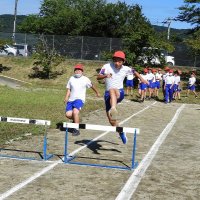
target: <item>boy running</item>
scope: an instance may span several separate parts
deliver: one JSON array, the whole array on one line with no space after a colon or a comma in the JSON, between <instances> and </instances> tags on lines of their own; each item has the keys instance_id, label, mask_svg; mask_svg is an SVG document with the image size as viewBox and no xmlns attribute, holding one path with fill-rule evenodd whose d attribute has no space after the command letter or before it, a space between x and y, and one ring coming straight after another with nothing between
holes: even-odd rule
<instances>
[{"instance_id":1,"label":"boy running","mask_svg":"<svg viewBox=\"0 0 200 200\"><path fill-rule=\"evenodd\" d=\"M95 87L90 80L90 79L83 75L83 70L84 72L83 65L79 64L77 64L74 68L74 75L70 77L66 87L67 89L66 94L64 100L65 105L66 103L66 116L68 119L72 119L74 123L79 123L80 121L79 115L80 111L83 107L85 102L86 94L86 89L88 88L92 88L92 89L96 94L97 97L101 96L99 94L99 93ZM75 129L73 129L72 135L75 136L79 135L80 134L79 130Z\"/></svg>"},{"instance_id":2,"label":"boy running","mask_svg":"<svg viewBox=\"0 0 200 200\"><path fill-rule=\"evenodd\" d=\"M117 104L117 103L121 102L124 98L124 95L123 82L127 74L131 73L141 79L144 83L149 83L143 79L139 74L139 73L127 66L123 65L125 61L125 53L122 51L116 51L113 56L113 62L104 65L101 70L97 77L97 80L105 79L106 90L105 91L104 97L106 109L106 113L109 121L112 126L118 126L117 117L118 112L116 108ZM123 132L119 132L119 134L121 138L123 143L126 144L127 142L127 138L125 133Z\"/></svg>"}]
</instances>

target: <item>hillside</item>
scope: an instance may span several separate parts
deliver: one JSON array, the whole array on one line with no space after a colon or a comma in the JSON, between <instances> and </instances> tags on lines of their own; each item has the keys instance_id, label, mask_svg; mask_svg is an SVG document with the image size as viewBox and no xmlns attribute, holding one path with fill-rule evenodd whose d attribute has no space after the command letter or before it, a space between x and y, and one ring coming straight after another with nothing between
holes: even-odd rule
<instances>
[{"instance_id":1,"label":"hillside","mask_svg":"<svg viewBox=\"0 0 200 200\"><path fill-rule=\"evenodd\" d=\"M0 15L0 32L12 32L13 30L14 15L8 14L3 14L5 15ZM177 29L171 28L171 32L174 33L176 33L178 35L185 35L186 32L187 34L188 29ZM159 32L167 31L167 27L160 26L156 25L153 25L154 29ZM25 15L17 15L17 25L19 25L27 16Z\"/></svg>"},{"instance_id":2,"label":"hillside","mask_svg":"<svg viewBox=\"0 0 200 200\"><path fill-rule=\"evenodd\" d=\"M14 15L6 14L2 15L0 15L0 32L6 32L8 33L13 31ZM22 21L28 16L24 15L18 15L17 18L17 28L18 26L18 25L22 23ZM16 31L18 32L17 29Z\"/></svg>"}]
</instances>

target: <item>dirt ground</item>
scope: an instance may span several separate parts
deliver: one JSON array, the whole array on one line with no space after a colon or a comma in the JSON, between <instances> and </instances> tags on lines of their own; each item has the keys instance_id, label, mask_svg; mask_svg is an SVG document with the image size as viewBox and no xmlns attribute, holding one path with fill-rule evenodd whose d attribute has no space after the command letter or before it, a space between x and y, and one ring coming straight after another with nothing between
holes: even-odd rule
<instances>
[{"instance_id":1,"label":"dirt ground","mask_svg":"<svg viewBox=\"0 0 200 200\"><path fill-rule=\"evenodd\" d=\"M65 131L55 130L49 130L48 137L48 153L54 154L53 158L48 161L35 161L3 158L0 159L0 199L19 200L23 199L44 200L64 199L71 200L112 200L116 198L134 171L76 165L64 164L61 159L64 151L64 141ZM184 107L172 129L162 144L153 160L150 164L131 198L135 200L139 200L143 199L148 200L172 200L198 200L200 197L200 159L199 155L200 139L200 105L193 105L189 104ZM124 99L123 103L118 105L119 117L120 125L124 127L131 127L140 128L140 133L137 137L137 146L136 159L139 165L159 136L174 116L177 110L183 104L178 104L174 103L166 105L160 102L148 101L142 104ZM96 141L87 147L84 147L85 144L105 132L97 131L81 130L81 135L76 137L69 136L69 153L77 151L76 157L73 161L81 162L126 167L131 165L131 157L133 145L133 134L127 134L129 140L127 145L123 145L117 133L109 133L105 134ZM28 136L26 140L14 141L3 148L11 149L13 150L1 151L0 153L25 157L33 157L39 160L42 153L42 147L43 137ZM102 109L82 119L82 123L109 125L104 110Z\"/></svg>"}]
</instances>

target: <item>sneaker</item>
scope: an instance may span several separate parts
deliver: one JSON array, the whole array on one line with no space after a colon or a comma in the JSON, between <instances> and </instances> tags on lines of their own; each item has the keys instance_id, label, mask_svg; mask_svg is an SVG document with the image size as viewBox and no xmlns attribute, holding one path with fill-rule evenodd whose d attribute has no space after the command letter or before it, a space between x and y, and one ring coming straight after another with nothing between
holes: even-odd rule
<instances>
[{"instance_id":1,"label":"sneaker","mask_svg":"<svg viewBox=\"0 0 200 200\"><path fill-rule=\"evenodd\" d=\"M126 133L125 132L121 132L120 134L119 132L119 135L124 145L125 144L126 144L128 140L127 136L126 138Z\"/></svg>"},{"instance_id":2,"label":"sneaker","mask_svg":"<svg viewBox=\"0 0 200 200\"><path fill-rule=\"evenodd\" d=\"M118 111L117 110L114 106L112 109L111 107L109 114L110 112L110 118L111 116L112 120L117 120Z\"/></svg>"},{"instance_id":3,"label":"sneaker","mask_svg":"<svg viewBox=\"0 0 200 200\"><path fill-rule=\"evenodd\" d=\"M195 98L198 98L198 96L195 96Z\"/></svg>"},{"instance_id":4,"label":"sneaker","mask_svg":"<svg viewBox=\"0 0 200 200\"><path fill-rule=\"evenodd\" d=\"M74 129L72 133L72 136L76 136L80 135L80 131L78 129Z\"/></svg>"}]
</instances>

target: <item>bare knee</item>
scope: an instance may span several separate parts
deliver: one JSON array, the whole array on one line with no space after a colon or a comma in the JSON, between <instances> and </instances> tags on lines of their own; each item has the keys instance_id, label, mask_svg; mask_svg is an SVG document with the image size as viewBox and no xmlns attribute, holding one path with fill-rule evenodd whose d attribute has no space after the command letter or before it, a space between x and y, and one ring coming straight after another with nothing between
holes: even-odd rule
<instances>
[{"instance_id":1,"label":"bare knee","mask_svg":"<svg viewBox=\"0 0 200 200\"><path fill-rule=\"evenodd\" d=\"M65 112L67 113L65 114L68 119L72 119L72 111L67 111L69 112Z\"/></svg>"}]
</instances>

